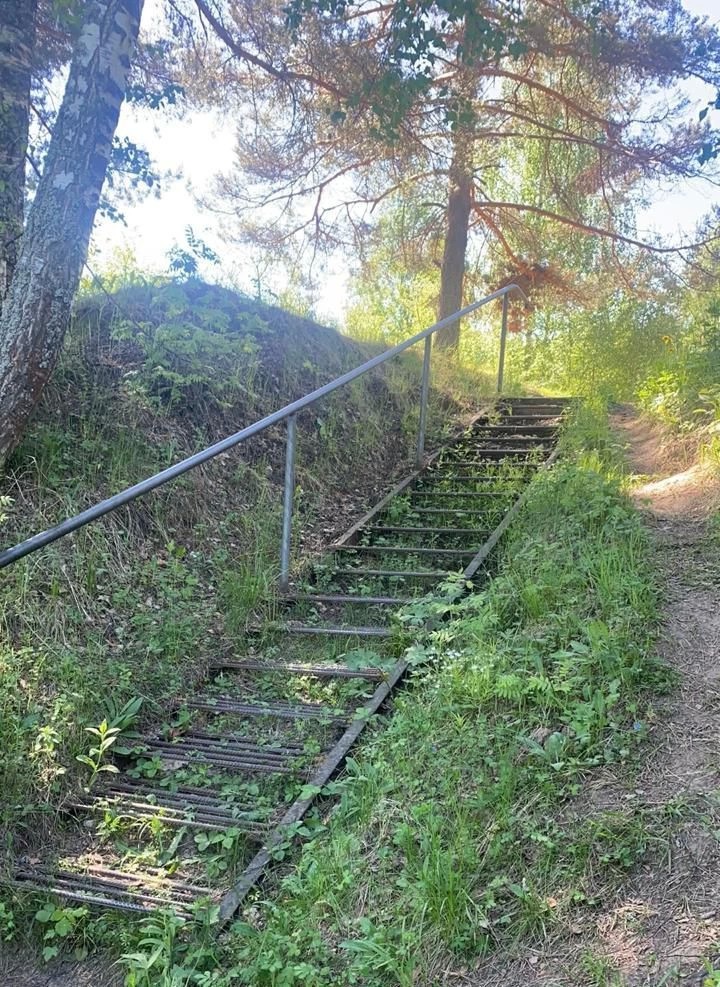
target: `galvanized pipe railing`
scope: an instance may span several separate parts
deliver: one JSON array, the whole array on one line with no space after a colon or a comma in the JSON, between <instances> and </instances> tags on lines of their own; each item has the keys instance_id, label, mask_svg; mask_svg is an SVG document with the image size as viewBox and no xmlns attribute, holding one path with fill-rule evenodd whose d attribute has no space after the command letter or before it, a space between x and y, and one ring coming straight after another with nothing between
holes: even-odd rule
<instances>
[{"instance_id":1,"label":"galvanized pipe railing","mask_svg":"<svg viewBox=\"0 0 720 987\"><path fill-rule=\"evenodd\" d=\"M502 315L500 345L497 384L496 391L499 396L502 392L503 388L504 369L508 323L508 315L509 301L508 294L504 294L502 306Z\"/></svg>"},{"instance_id":2,"label":"galvanized pipe railing","mask_svg":"<svg viewBox=\"0 0 720 987\"><path fill-rule=\"evenodd\" d=\"M419 342L425 341L420 401L419 425L416 458L420 466L424 453L430 374L431 336L498 298L503 298L503 317L497 391L501 393L502 388L507 322L508 297L511 292L517 292L527 304L527 298L518 285L510 284L450 315L339 377L252 424L148 478L98 503L76 515L5 550L0 553L0 569L58 540L169 482L275 425L287 420L287 440L280 569L280 588L287 589L290 569L297 419L299 412L378 366L387 362Z\"/></svg>"}]
</instances>

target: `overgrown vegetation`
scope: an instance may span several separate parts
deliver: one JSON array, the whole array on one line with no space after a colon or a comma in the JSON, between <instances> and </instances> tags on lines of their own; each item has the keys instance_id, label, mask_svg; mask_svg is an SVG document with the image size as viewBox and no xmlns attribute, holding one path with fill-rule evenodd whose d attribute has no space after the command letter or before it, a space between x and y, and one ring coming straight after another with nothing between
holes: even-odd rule
<instances>
[{"instance_id":1,"label":"overgrown vegetation","mask_svg":"<svg viewBox=\"0 0 720 987\"><path fill-rule=\"evenodd\" d=\"M347 764L344 777L330 787L342 798L330 817L312 816L303 828L304 844L296 863L264 890L219 942L212 926L196 926L169 912L133 925L111 917L92 919L82 909L42 908L34 919L51 953L61 940L81 949L102 945L123 953L129 987L250 984L279 986L334 984L396 985L434 982L446 969L469 968L499 948L542 939L556 924L580 921L627 870L665 840L672 820L627 812L590 811L583 794L594 772L610 765L632 772L653 718L653 696L669 684L669 673L652 659L656 603L646 537L639 518L623 493L622 461L601 410L582 409L565 436L565 462L535 481L523 514L502 548L497 573L480 591L460 599L451 585L446 596L411 605L403 621L412 628L431 616L445 618L410 650L414 670L410 687L397 697L393 715ZM607 984L611 972L602 959L584 954L578 961L586 983ZM13 938L17 919L5 909L7 936Z\"/></svg>"},{"instance_id":2,"label":"overgrown vegetation","mask_svg":"<svg viewBox=\"0 0 720 987\"><path fill-rule=\"evenodd\" d=\"M0 730L2 802L0 824L6 867L63 823L56 810L71 794L105 771L122 707L132 702L142 724L166 721L170 707L192 691L210 659L239 638L254 607L270 593L277 569L280 493L284 464L284 430L275 428L256 441L7 570L0 591ZM110 298L101 294L81 302L66 352L41 412L14 459L4 483L3 536L6 545L42 529L239 428L362 361L369 351L321 326L195 281L182 285L163 282L132 285ZM384 488L413 451L420 366L414 358L361 380L300 417L296 537L302 526L307 551L344 526L344 516L328 517L330 504L363 505L376 487ZM430 441L436 441L463 397L433 390Z\"/></svg>"},{"instance_id":3,"label":"overgrown vegetation","mask_svg":"<svg viewBox=\"0 0 720 987\"><path fill-rule=\"evenodd\" d=\"M639 519L620 489L615 453L605 425L587 412L572 427L566 441L567 462L537 481L524 514L504 548L499 571L482 591L446 606L447 621L424 642L411 689L397 699L393 718L348 766L348 787L325 832L305 845L298 867L285 877L276 894L234 927L229 953L235 964L228 982L255 984L405 984L434 982L443 970L473 962L503 944L540 937L562 915L591 907L598 888L639 860L653 840L652 827L628 814L587 815L577 809L588 774L603 765L632 762L647 731L654 691L668 684L667 674L651 660L656 605L645 535Z\"/></svg>"}]
</instances>

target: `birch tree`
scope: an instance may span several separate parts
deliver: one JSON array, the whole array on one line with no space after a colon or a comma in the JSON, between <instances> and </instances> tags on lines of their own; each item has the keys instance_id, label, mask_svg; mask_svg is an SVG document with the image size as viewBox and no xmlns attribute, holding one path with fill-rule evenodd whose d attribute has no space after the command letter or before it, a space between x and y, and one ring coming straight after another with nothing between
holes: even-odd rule
<instances>
[{"instance_id":1,"label":"birch tree","mask_svg":"<svg viewBox=\"0 0 720 987\"><path fill-rule=\"evenodd\" d=\"M23 228L24 214L25 163L28 141L30 96L37 13L37 0L6 0L0 22L0 300L6 293L15 268L19 243Z\"/></svg>"},{"instance_id":2,"label":"birch tree","mask_svg":"<svg viewBox=\"0 0 720 987\"><path fill-rule=\"evenodd\" d=\"M2 235L16 245L5 265L11 274L0 313L0 464L15 447L56 363L65 336L111 154L113 141L138 36L143 0L91 0L85 6L62 103L53 130L43 170L25 226L18 238L19 227L9 204L0 220L10 217L12 232ZM33 0L12 0L4 5L0 26L0 80L17 80L7 105L21 108L27 105L27 60L6 45L10 32L31 40L27 22L34 8ZM23 140L21 125L16 124L15 167ZM0 165L11 172L11 163L2 159Z\"/></svg>"}]
</instances>

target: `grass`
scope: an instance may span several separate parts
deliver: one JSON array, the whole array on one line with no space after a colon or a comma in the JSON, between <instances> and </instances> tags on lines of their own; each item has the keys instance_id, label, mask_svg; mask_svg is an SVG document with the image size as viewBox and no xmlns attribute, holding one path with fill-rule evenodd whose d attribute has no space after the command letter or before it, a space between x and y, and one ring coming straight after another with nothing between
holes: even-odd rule
<instances>
[{"instance_id":1,"label":"grass","mask_svg":"<svg viewBox=\"0 0 720 987\"><path fill-rule=\"evenodd\" d=\"M93 769L80 762L98 742L89 732L133 699L142 700L137 728L168 727L183 715L182 700L202 677L210 659L242 641L248 619L272 595L277 569L284 431L270 431L240 455L230 455L4 571L0 594L0 775L4 798L0 810L0 873L11 871L18 856L61 841L72 830L59 808L68 794L87 785ZM208 343L204 329L197 352L182 349L188 310L177 323L163 321L163 297L143 316L146 295L124 299L151 336L151 316L162 335L161 355L149 335L138 352L128 325L114 326L102 304L84 303L46 401L5 477L0 508L3 542L10 544L165 466L362 361L368 352L330 331L288 316L276 326L263 326L243 359L250 330L243 321L239 351L230 339ZM300 418L296 533L316 529L349 488L361 505L398 470L407 470L414 448L420 364L412 353L407 360L359 381ZM137 928L114 916L95 917L60 907L58 920L30 919L47 904L25 910L10 890L0 902L0 940L37 932L55 948L70 940L74 948L137 946ZM471 403L446 381L431 392L429 444L437 443L456 414ZM209 356L232 364L231 387L215 373L203 379L201 370ZM110 812L103 824L109 834L123 828ZM165 365L160 381L144 351ZM208 854L210 867L224 856ZM313 545L330 533L317 531ZM157 843L170 838L158 829Z\"/></svg>"},{"instance_id":2,"label":"grass","mask_svg":"<svg viewBox=\"0 0 720 987\"><path fill-rule=\"evenodd\" d=\"M449 586L447 599L415 600L400 619L404 628L418 627L431 615L436 629L413 646L411 686L396 697L392 718L382 718L331 789L342 796L331 814L316 813L301 827L302 848L279 847L280 866L226 935L218 940L211 911L196 924L167 912L141 922L43 902L25 913L9 895L0 904L0 938L11 940L30 930L50 958L61 952L104 949L123 957L128 987L390 985L433 983L447 970L470 967L492 954L540 943L559 923L592 908L598 894L665 841L669 821L649 815L583 812L584 786L598 768L632 764L643 746L654 693L668 685L668 676L651 658L657 610L644 530L625 495L621 459L601 410L585 406L565 434L565 462L533 483L531 498L501 546L495 578L464 600ZM282 436L279 432L246 460L226 460L137 510L107 521L13 569L0 594L5 639L0 653L0 739L5 800L0 823L8 862L63 830L56 808L69 787L84 782L77 760L95 741L86 733L135 697L143 699L143 722L172 723L183 716L182 701L219 647L242 641L249 615L267 595L275 574ZM161 466L227 424L224 412L214 422L193 423L184 411L153 407L145 391L84 377L82 415L68 413L67 428L41 419L16 464L9 536L77 509L91 492L105 492ZM387 383L395 395L389 404L374 385L304 422L298 507L306 522L320 518L354 464L370 462L391 410L399 413L398 437L411 450L411 406L417 384L412 371ZM208 874L232 870L246 850L230 833L197 849ZM256 413L277 396L255 362L240 384L246 413L249 386L255 387ZM588 953L582 961L587 984L616 983L608 963ZM394 505L395 524L425 524L416 499ZM265 784L237 786L237 795L269 805L278 794ZM311 699L330 687L300 681L291 698ZM388 553L382 563L402 571L424 560ZM158 826L153 853L172 854L172 836ZM108 835L133 837L109 811L102 823ZM356 702L354 685L337 689L337 702ZM172 379L174 397L200 382ZM512 477L498 475L498 489L512 490ZM497 508L489 505L482 527L498 518ZM338 645L323 644L323 660L331 660ZM297 646L315 657L316 642ZM383 586L368 579L367 593ZM140 770L156 770L150 757Z\"/></svg>"},{"instance_id":3,"label":"grass","mask_svg":"<svg viewBox=\"0 0 720 987\"><path fill-rule=\"evenodd\" d=\"M596 769L631 770L642 750L655 694L669 686L669 674L652 659L656 604L646 536L639 519L623 492L619 455L600 412L585 408L566 432L564 463L535 481L527 506L504 543L496 577L470 597L414 603L408 613L416 625L430 613L446 620L409 653L415 667L410 687L396 697L393 716L348 760L344 777L333 785L343 793L333 814L309 819L300 853L249 906L220 943L183 927L161 935L154 919L144 945L126 958L130 985L252 984L273 986L363 984L372 987L434 983L448 970L472 967L493 954L537 947L560 925L582 920L636 862L665 849L674 820L659 812L587 811L583 794ZM620 983L607 959L587 951L578 957L578 982L599 985Z\"/></svg>"}]
</instances>

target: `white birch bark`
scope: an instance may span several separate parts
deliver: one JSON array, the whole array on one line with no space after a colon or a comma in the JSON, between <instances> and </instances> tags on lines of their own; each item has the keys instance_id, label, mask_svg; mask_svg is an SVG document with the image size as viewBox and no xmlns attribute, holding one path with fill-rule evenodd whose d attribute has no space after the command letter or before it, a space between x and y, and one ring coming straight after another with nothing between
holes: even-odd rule
<instances>
[{"instance_id":1,"label":"white birch bark","mask_svg":"<svg viewBox=\"0 0 720 987\"><path fill-rule=\"evenodd\" d=\"M10 284L15 267L23 228L26 156L28 140L31 82L36 30L37 0L4 0L0 5L0 306Z\"/></svg>"},{"instance_id":2,"label":"white birch bark","mask_svg":"<svg viewBox=\"0 0 720 987\"><path fill-rule=\"evenodd\" d=\"M83 26L72 59L68 82L51 140L44 169L21 241L15 271L0 314L0 465L18 443L31 414L56 363L69 322L73 302L87 250L102 187L105 180L112 143L126 89L131 60L137 40L143 0L90 0L86 7Z\"/></svg>"}]
</instances>

